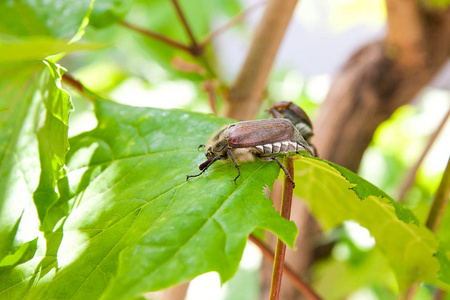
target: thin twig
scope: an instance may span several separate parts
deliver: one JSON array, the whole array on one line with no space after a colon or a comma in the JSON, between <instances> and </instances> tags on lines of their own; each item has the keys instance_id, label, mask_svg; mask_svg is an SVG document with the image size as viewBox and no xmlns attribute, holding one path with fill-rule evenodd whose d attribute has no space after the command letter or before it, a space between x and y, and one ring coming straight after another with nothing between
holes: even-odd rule
<instances>
[{"instance_id":1,"label":"thin twig","mask_svg":"<svg viewBox=\"0 0 450 300\"><path fill-rule=\"evenodd\" d=\"M435 233L438 231L443 216L448 203L450 191L450 157L440 183L435 195L431 209L427 220L426 225L429 228Z\"/></svg>"},{"instance_id":2,"label":"thin twig","mask_svg":"<svg viewBox=\"0 0 450 300\"><path fill-rule=\"evenodd\" d=\"M91 96L89 92L80 81L71 76L70 74L66 72L66 73L63 74L62 80L65 84L69 85L75 89L83 96L92 102L94 102L94 98Z\"/></svg>"},{"instance_id":3,"label":"thin twig","mask_svg":"<svg viewBox=\"0 0 450 300\"><path fill-rule=\"evenodd\" d=\"M140 27L129 23L125 21L121 21L118 23L122 26L147 36L155 39L161 42L171 46L185 51L189 53L191 53L192 49L188 46L179 42L166 37L160 34L151 31Z\"/></svg>"},{"instance_id":4,"label":"thin twig","mask_svg":"<svg viewBox=\"0 0 450 300\"><path fill-rule=\"evenodd\" d=\"M198 45L191 29L177 1L178 0L171 0L171 1L174 6L176 10L177 14L182 22L185 29L188 34L191 41L191 44L195 49Z\"/></svg>"},{"instance_id":5,"label":"thin twig","mask_svg":"<svg viewBox=\"0 0 450 300\"><path fill-rule=\"evenodd\" d=\"M399 194L397 199L402 203L407 192L411 187L414 184L417 172L422 163L435 141L444 127L450 116L450 109L446 115L441 122L438 127L429 138L427 144L418 160L414 165L409 171L401 186Z\"/></svg>"},{"instance_id":6,"label":"thin twig","mask_svg":"<svg viewBox=\"0 0 450 300\"><path fill-rule=\"evenodd\" d=\"M281 284L284 262L286 249L286 245L282 241L280 238L278 238L276 247L272 277L270 296L270 300L278 300L281 290ZM286 174L284 184L283 197L280 210L281 216L289 221L291 212L293 191L294 184ZM289 156L286 156L286 168L288 172L287 174L294 174L293 158Z\"/></svg>"},{"instance_id":7,"label":"thin twig","mask_svg":"<svg viewBox=\"0 0 450 300\"><path fill-rule=\"evenodd\" d=\"M200 42L200 46L204 47L213 39L235 25L242 21L247 15L255 10L259 7L266 3L266 0L255 3L234 17L228 22L225 24L217 28L211 32Z\"/></svg>"},{"instance_id":8,"label":"thin twig","mask_svg":"<svg viewBox=\"0 0 450 300\"><path fill-rule=\"evenodd\" d=\"M202 89L207 93L208 97L209 104L214 115L217 115L216 99L215 90L215 86L214 81L210 80L209 80L202 83Z\"/></svg>"},{"instance_id":9,"label":"thin twig","mask_svg":"<svg viewBox=\"0 0 450 300\"><path fill-rule=\"evenodd\" d=\"M309 299L314 300L321 300L320 296L318 296L314 290L307 284L305 279L295 273L292 268L285 264L284 265L284 272L287 276L287 277L291 279L292 283ZM273 263L275 254L262 242L252 235L250 235L249 240L253 242L262 252L265 258L270 259Z\"/></svg>"},{"instance_id":10,"label":"thin twig","mask_svg":"<svg viewBox=\"0 0 450 300\"><path fill-rule=\"evenodd\" d=\"M433 300L440 300L444 299L444 298L446 294L446 292L444 290L440 289L438 289L435 293Z\"/></svg>"}]
</instances>

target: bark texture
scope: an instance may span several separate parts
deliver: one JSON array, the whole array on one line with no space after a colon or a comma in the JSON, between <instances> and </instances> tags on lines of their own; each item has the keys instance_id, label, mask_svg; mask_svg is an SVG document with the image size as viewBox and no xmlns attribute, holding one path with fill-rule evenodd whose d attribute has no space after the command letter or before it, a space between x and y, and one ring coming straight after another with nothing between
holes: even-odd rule
<instances>
[{"instance_id":1,"label":"bark texture","mask_svg":"<svg viewBox=\"0 0 450 300\"><path fill-rule=\"evenodd\" d=\"M363 154L369 144L376 129L380 123L388 119L397 108L412 101L417 94L433 77L446 61L450 53L450 10L430 12L419 6L416 1L400 0L389 9L389 3L396 1L388 1L388 14L395 15L388 18L388 25L397 24L397 18L401 19L402 13L397 3L415 4L418 11L418 19L412 20L413 26L408 28L408 23L388 29L388 34L385 40L367 45L358 51L350 58L341 71L336 77L326 99L320 108L315 124L315 135L313 140L322 158L329 160L346 167L353 171L357 171ZM416 34L407 32L414 30L421 31ZM404 37L411 36L410 40Z\"/></svg>"}]
</instances>

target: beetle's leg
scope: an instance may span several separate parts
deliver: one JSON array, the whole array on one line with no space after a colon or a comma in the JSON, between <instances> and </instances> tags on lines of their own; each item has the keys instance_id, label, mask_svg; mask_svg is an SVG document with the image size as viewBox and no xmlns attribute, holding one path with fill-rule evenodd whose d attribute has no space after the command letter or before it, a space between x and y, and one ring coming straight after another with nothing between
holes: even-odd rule
<instances>
[{"instance_id":1,"label":"beetle's leg","mask_svg":"<svg viewBox=\"0 0 450 300\"><path fill-rule=\"evenodd\" d=\"M206 166L205 166L202 168L200 173L196 175L187 175L186 177L186 181L190 180L188 179L190 178L197 177L204 173L214 162L220 159L220 156L217 156L212 159L208 161L207 162ZM204 163L201 165L202 166Z\"/></svg>"},{"instance_id":2,"label":"beetle's leg","mask_svg":"<svg viewBox=\"0 0 450 300\"><path fill-rule=\"evenodd\" d=\"M311 147L313 151L313 156L318 157L318 152L316 147L314 146L316 145L310 144Z\"/></svg>"},{"instance_id":3,"label":"beetle's leg","mask_svg":"<svg viewBox=\"0 0 450 300\"><path fill-rule=\"evenodd\" d=\"M205 145L202 144L198 146L197 150L200 150L201 148L205 148Z\"/></svg>"},{"instance_id":4,"label":"beetle's leg","mask_svg":"<svg viewBox=\"0 0 450 300\"><path fill-rule=\"evenodd\" d=\"M289 179L292 183L294 188L295 188L295 183L289 172L287 171L283 165L278 159L277 157L274 156L270 157L270 158L276 161L282 169L283 170L285 174Z\"/></svg>"},{"instance_id":5,"label":"beetle's leg","mask_svg":"<svg viewBox=\"0 0 450 300\"><path fill-rule=\"evenodd\" d=\"M234 179L233 181L235 182L236 185L236 181L240 176L240 171L239 167L236 162L229 149L227 149L227 152L234 164L238 172L238 174Z\"/></svg>"}]
</instances>

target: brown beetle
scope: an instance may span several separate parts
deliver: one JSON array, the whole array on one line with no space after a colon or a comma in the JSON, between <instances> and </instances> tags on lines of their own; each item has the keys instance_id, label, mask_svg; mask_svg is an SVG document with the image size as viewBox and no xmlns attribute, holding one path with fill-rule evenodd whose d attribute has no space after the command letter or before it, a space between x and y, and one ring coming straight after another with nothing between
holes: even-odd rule
<instances>
[{"instance_id":1,"label":"brown beetle","mask_svg":"<svg viewBox=\"0 0 450 300\"><path fill-rule=\"evenodd\" d=\"M215 162L220 159L231 159L236 167L238 174L234 180L235 182L240 175L239 167L237 161L243 162L252 161L257 157L263 160L268 161L275 160L280 166L293 183L293 179L276 156L282 154L291 152L306 151L312 155L312 152L308 144L292 123L292 122L286 119L266 119L264 120L246 121L230 124L225 126L212 136L206 145L206 154L207 160L198 167L202 171L196 175L188 175L187 179L201 175L204 172Z\"/></svg>"},{"instance_id":2,"label":"brown beetle","mask_svg":"<svg viewBox=\"0 0 450 300\"><path fill-rule=\"evenodd\" d=\"M268 112L275 118L285 118L291 121L300 133L309 144L312 148L315 156L317 156L317 151L315 147L310 142L311 137L314 135L313 130L312 123L310 119L304 110L292 102L280 101L275 103Z\"/></svg>"},{"instance_id":3,"label":"brown beetle","mask_svg":"<svg viewBox=\"0 0 450 300\"><path fill-rule=\"evenodd\" d=\"M291 121L294 125L299 131L305 139L307 141L313 136L312 123L310 119L303 109L298 106L292 102L282 101L278 101L280 102L275 103L272 107L268 112L275 118L285 118Z\"/></svg>"}]
</instances>

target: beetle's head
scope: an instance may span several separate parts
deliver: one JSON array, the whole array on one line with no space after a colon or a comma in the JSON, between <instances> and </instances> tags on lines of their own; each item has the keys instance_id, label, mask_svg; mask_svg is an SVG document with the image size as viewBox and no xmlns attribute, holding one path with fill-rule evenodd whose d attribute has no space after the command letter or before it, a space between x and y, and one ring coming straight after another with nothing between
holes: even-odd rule
<instances>
[{"instance_id":1,"label":"beetle's head","mask_svg":"<svg viewBox=\"0 0 450 300\"><path fill-rule=\"evenodd\" d=\"M212 149L213 148L209 147L206 152L205 155L208 159L212 158L216 156L212 150Z\"/></svg>"},{"instance_id":2,"label":"beetle's head","mask_svg":"<svg viewBox=\"0 0 450 300\"><path fill-rule=\"evenodd\" d=\"M205 154L208 159L219 156L224 156L226 153L226 149L228 144L226 130L227 132L228 124L212 136L206 145L206 152Z\"/></svg>"},{"instance_id":3,"label":"beetle's head","mask_svg":"<svg viewBox=\"0 0 450 300\"><path fill-rule=\"evenodd\" d=\"M209 147L206 152L205 154L207 158L207 160L206 161L199 165L199 169L202 171L208 168L211 164L220 159L221 156L216 154L211 147Z\"/></svg>"},{"instance_id":4,"label":"beetle's head","mask_svg":"<svg viewBox=\"0 0 450 300\"><path fill-rule=\"evenodd\" d=\"M211 138L208 142L205 147L206 150L205 155L208 159L200 165L199 168L201 170L208 168L212 163L228 155L226 151L228 145L227 140L226 131L229 125L226 125L211 137Z\"/></svg>"}]
</instances>

